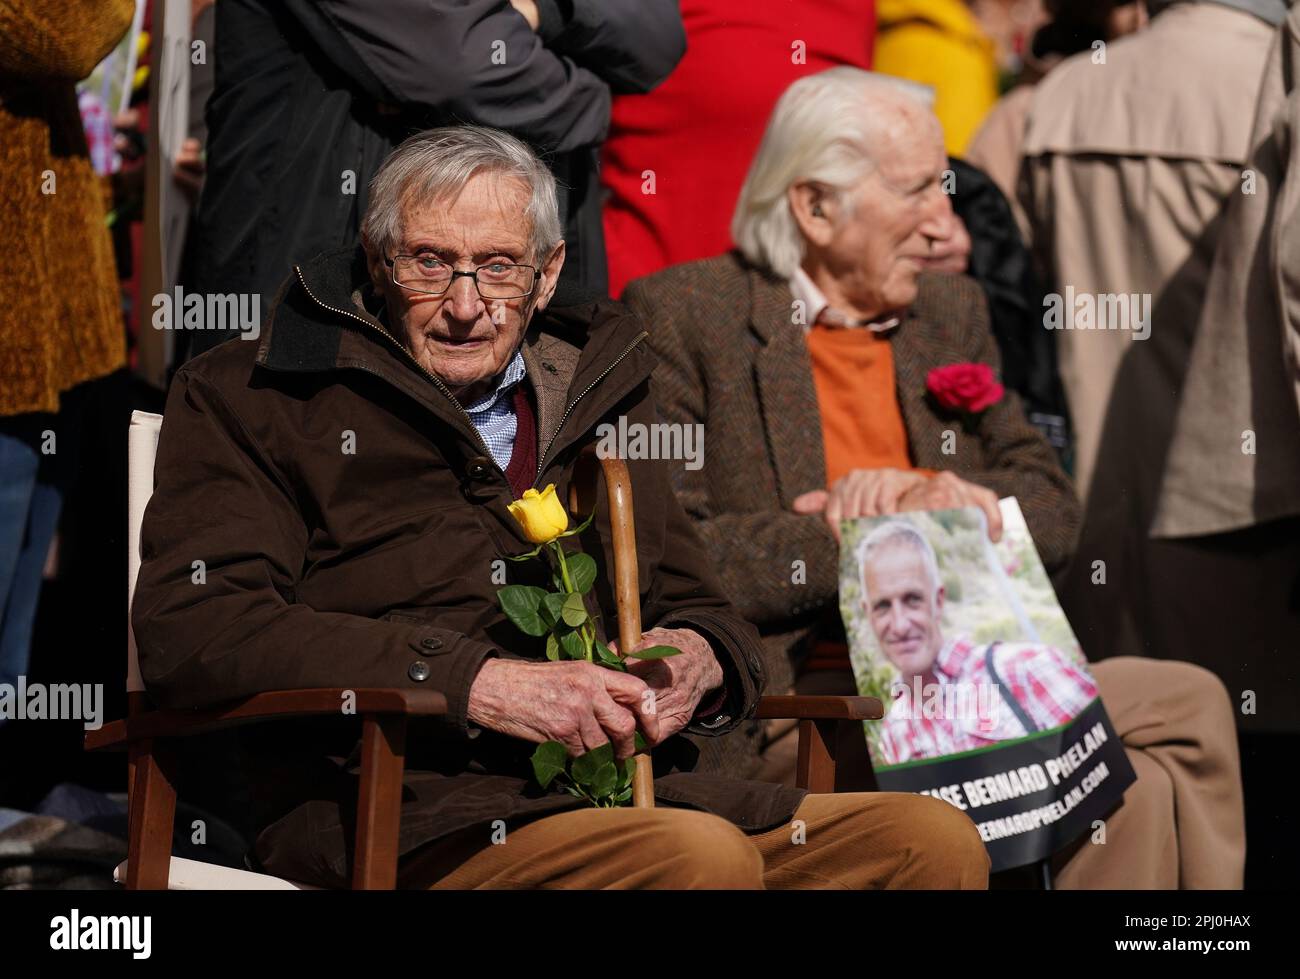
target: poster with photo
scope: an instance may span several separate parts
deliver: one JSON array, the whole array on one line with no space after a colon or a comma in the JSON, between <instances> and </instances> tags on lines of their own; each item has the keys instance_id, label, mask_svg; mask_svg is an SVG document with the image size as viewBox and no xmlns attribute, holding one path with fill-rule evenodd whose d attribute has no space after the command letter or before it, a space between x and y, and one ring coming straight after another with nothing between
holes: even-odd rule
<instances>
[{"instance_id":1,"label":"poster with photo","mask_svg":"<svg viewBox=\"0 0 1300 979\"><path fill-rule=\"evenodd\" d=\"M985 515L978 507L847 520L842 526L840 602L859 694L880 698L886 709L883 720L865 722L867 740L880 789L931 794L966 812L978 827L996 871L1041 860L1092 829L1120 800L1135 776L1104 708L1081 648L1057 600L1015 499L1000 501L1004 530L999 543L989 542Z\"/></svg>"}]
</instances>

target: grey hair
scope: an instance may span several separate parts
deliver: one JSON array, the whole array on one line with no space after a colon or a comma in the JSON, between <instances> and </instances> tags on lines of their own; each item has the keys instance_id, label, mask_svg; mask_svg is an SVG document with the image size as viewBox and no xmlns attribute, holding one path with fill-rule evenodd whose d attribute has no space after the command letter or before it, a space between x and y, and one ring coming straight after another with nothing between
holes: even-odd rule
<instances>
[{"instance_id":1,"label":"grey hair","mask_svg":"<svg viewBox=\"0 0 1300 979\"><path fill-rule=\"evenodd\" d=\"M769 269L783 278L789 278L804 258L804 241L788 205L787 190L798 181L813 181L826 185L848 207L847 190L874 167L877 149L885 137L885 126L878 113L864 110L864 100L875 96L897 100L900 95L928 108L933 104L933 90L915 82L841 65L792 82L778 100L740 192L731 225L733 241L751 262Z\"/></svg>"},{"instance_id":2,"label":"grey hair","mask_svg":"<svg viewBox=\"0 0 1300 979\"><path fill-rule=\"evenodd\" d=\"M525 212L531 223L529 245L535 260L541 260L562 238L555 178L547 167L525 143L505 132L487 127L469 125L428 129L405 139L382 164L370 185L368 205L361 225L361 238L367 250L387 256L397 245L403 233L402 222L405 207L412 199L431 200L459 193L475 174L490 173L521 179L530 189L530 200Z\"/></svg>"},{"instance_id":3,"label":"grey hair","mask_svg":"<svg viewBox=\"0 0 1300 979\"><path fill-rule=\"evenodd\" d=\"M941 582L935 550L925 536L913 525L904 521L894 520L880 523L861 541L856 550L860 579L864 579L865 566L870 557L878 551L896 546L904 546L912 548L920 555L927 575L936 591ZM866 594L865 580L863 580L864 598Z\"/></svg>"}]
</instances>

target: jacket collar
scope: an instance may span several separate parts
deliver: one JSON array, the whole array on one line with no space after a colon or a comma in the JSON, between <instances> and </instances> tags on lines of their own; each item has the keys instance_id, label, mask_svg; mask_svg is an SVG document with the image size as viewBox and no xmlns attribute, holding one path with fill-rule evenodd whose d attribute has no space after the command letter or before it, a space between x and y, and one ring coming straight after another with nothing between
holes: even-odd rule
<instances>
[{"instance_id":1,"label":"jacket collar","mask_svg":"<svg viewBox=\"0 0 1300 979\"><path fill-rule=\"evenodd\" d=\"M820 415L814 387L811 362L802 331L792 320L793 296L787 283L764 270L740 260L747 271L750 290L750 327L761 343L756 355L755 376L781 501L786 509L802 493L826 487L826 472Z\"/></svg>"},{"instance_id":2,"label":"jacket collar","mask_svg":"<svg viewBox=\"0 0 1300 979\"><path fill-rule=\"evenodd\" d=\"M370 287L364 250L359 246L322 254L294 268L274 299L259 345L256 363L273 371L319 372L353 368L376 374L462 430L473 441L479 440L465 417L362 302ZM538 403L539 467L548 444L555 453L583 436L601 414L649 377L655 363L638 320L621 305L606 299L564 296L557 289L557 302L533 317L525 336L523 354Z\"/></svg>"},{"instance_id":3,"label":"jacket collar","mask_svg":"<svg viewBox=\"0 0 1300 979\"><path fill-rule=\"evenodd\" d=\"M793 274L788 281L794 300L802 303L804 308L803 329L805 335L815 323L821 322L832 328L851 329L867 329L875 332L886 333L897 327L901 321L901 316L893 315L874 320L856 318L832 307L819 287L801 266L796 266Z\"/></svg>"},{"instance_id":4,"label":"jacket collar","mask_svg":"<svg viewBox=\"0 0 1300 979\"><path fill-rule=\"evenodd\" d=\"M787 282L733 254L748 278L750 294L750 328L761 343L756 356L755 374L777 480L783 504L788 507L799 494L826 487L825 450L811 362L802 329L793 322L792 311L794 296ZM889 332L899 404L909 439L909 454L917 432L923 430L925 359L921 347L925 326L913 309L901 315L901 325ZM918 288L924 288L929 276L922 275Z\"/></svg>"}]
</instances>

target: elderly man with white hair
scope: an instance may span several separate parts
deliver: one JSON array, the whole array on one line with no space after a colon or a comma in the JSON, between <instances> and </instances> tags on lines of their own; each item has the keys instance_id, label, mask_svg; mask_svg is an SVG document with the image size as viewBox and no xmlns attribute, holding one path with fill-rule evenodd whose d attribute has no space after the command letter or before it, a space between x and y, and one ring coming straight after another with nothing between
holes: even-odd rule
<instances>
[{"instance_id":1,"label":"elderly man with white hair","mask_svg":"<svg viewBox=\"0 0 1300 979\"><path fill-rule=\"evenodd\" d=\"M603 424L655 425L649 381L654 363L640 321L609 300L562 307L553 301L564 256L554 178L524 143L496 130L459 126L413 135L384 163L371 189L361 248L323 255L291 270L258 344L231 341L185 364L172 385L158 448L157 487L144 521L134 623L147 692L165 707L199 707L267 691L312 687L433 689L446 696L448 714L425 726L411 720L401 809L399 883L414 887L983 887L990 864L971 820L936 800L908 795L824 795L690 771L695 755L680 732L716 737L753 716L764 681L760 639L726 602L659 460L631 459L645 644L675 645L681 654L612 671L585 660L549 661L546 641L515 629L498 603L497 566L533 547L508 507L531 488L555 484L565 499L577 460ZM342 728L295 739L282 731L242 745L255 865L281 876L327 887L345 882L358 780L346 757L357 732L340 716ZM535 785L529 759L537 743L558 741L574 756L612 744L617 759L633 756L637 733L655 748L657 807L596 809L558 788ZM564 544L611 568L609 512L602 501L591 526ZM612 588L598 580L591 610L602 624L617 620ZM549 584L539 561L509 565L515 583Z\"/></svg>"},{"instance_id":2,"label":"elderly man with white hair","mask_svg":"<svg viewBox=\"0 0 1300 979\"><path fill-rule=\"evenodd\" d=\"M997 382L999 359L983 294L971 278L930 272L950 230L942 133L937 118L912 84L842 66L796 81L777 104L736 206L733 229L737 250L631 282L622 298L647 321L661 363L655 372L658 403L670 422L705 426L704 467L675 469L674 485L721 574L724 591L766 640L772 687L791 687L798 669L825 668L817 680L821 692L853 692L838 607L839 521L911 510L980 506L995 537L1001 532L997 498L1016 496L1049 573L1067 564L1079 520L1079 504L1047 441L1027 421L1017 396ZM1139 777L1109 821L1108 847L1088 846L1060 861L1060 886L1240 887L1244 863L1244 829L1233 713L1225 689L1211 673L1182 663L1124 657L1095 665L1101 696ZM705 765L745 776L763 767L757 753L767 746L776 757L785 743L756 723L706 746Z\"/></svg>"}]
</instances>

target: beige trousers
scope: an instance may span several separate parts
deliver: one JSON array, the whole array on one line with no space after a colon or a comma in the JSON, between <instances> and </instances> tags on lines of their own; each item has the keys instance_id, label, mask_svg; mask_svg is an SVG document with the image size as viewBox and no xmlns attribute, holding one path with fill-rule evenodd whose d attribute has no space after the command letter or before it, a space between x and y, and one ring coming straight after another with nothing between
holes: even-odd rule
<instances>
[{"instance_id":1,"label":"beige trousers","mask_svg":"<svg viewBox=\"0 0 1300 979\"><path fill-rule=\"evenodd\" d=\"M547 817L509 829L496 845L480 827L438 842L402 864L399 886L446 888L980 888L987 885L988 857L970 819L946 803L924 796L883 792L807 796L790 824L750 837L719 817L681 808L580 810ZM1138 777L1103 826L1058 854L1053 863L1057 889L1239 889L1242 885L1245 852L1244 823L1235 719L1226 689L1211 672L1186 663L1121 656L1090 665L1107 711Z\"/></svg>"},{"instance_id":2,"label":"beige trousers","mask_svg":"<svg viewBox=\"0 0 1300 979\"><path fill-rule=\"evenodd\" d=\"M542 818L508 830L501 843L490 843L487 829L477 828L431 846L403 865L398 886L443 889L495 888L668 889L862 889L890 888L981 889L987 886L989 859L971 820L948 804L928 797L895 793L847 793L806 796L791 822L764 833L749 836L724 819L703 812L663 807L647 809L578 810Z\"/></svg>"},{"instance_id":3,"label":"beige trousers","mask_svg":"<svg viewBox=\"0 0 1300 979\"><path fill-rule=\"evenodd\" d=\"M1124 802L1105 819L1104 843L1094 843L1091 836L1059 854L1055 862L1058 888L1241 889L1243 882L1245 855L1244 813L1234 710L1225 687L1213 673L1190 663L1121 656L1090 665L1109 716L1138 778L1125 794Z\"/></svg>"},{"instance_id":4,"label":"beige trousers","mask_svg":"<svg viewBox=\"0 0 1300 979\"><path fill-rule=\"evenodd\" d=\"M1244 816L1235 717L1227 691L1214 673L1187 663L1135 657L1118 657L1089 664L1108 714L1138 778L1126 791L1124 801L1104 820L1104 833L1094 832L1061 851L1053 861L1055 886L1062 889L1240 889L1243 882L1245 855ZM793 784L797 744L793 730L768 746L759 778Z\"/></svg>"}]
</instances>

